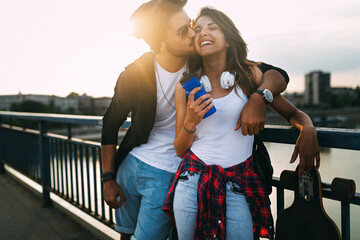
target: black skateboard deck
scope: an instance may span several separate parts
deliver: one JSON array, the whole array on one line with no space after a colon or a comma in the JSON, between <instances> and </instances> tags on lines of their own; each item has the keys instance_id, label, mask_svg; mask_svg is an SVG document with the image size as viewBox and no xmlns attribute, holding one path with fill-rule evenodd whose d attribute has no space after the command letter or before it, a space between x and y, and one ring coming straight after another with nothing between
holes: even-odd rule
<instances>
[{"instance_id":1,"label":"black skateboard deck","mask_svg":"<svg viewBox=\"0 0 360 240\"><path fill-rule=\"evenodd\" d=\"M288 183L293 184L295 197L292 205L289 208L282 210L277 218L275 240L323 240L337 240L341 239L339 230L335 223L325 212L322 202L322 194L321 179L318 171L314 168L306 175L304 174L299 180L298 175L299 165L293 174L286 174L287 176L282 179Z\"/></svg>"}]
</instances>

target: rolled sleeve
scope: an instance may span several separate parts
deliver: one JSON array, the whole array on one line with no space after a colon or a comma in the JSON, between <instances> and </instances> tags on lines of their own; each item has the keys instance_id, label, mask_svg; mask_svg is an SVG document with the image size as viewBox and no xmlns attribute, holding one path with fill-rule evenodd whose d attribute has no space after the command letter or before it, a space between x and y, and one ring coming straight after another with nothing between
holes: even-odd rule
<instances>
[{"instance_id":1,"label":"rolled sleeve","mask_svg":"<svg viewBox=\"0 0 360 240\"><path fill-rule=\"evenodd\" d=\"M260 62L260 64L258 66L262 72L263 74L268 71L270 70L274 70L280 73L284 78L287 84L289 83L289 77L286 71L278 67L276 67L272 65L266 63Z\"/></svg>"}]
</instances>

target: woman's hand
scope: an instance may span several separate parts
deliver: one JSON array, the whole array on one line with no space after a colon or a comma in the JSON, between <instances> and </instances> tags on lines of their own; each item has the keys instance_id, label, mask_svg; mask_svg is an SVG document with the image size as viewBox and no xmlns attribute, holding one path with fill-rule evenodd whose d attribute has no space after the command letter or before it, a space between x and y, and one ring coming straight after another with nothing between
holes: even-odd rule
<instances>
[{"instance_id":1,"label":"woman's hand","mask_svg":"<svg viewBox=\"0 0 360 240\"><path fill-rule=\"evenodd\" d=\"M315 167L318 169L320 165L320 154L319 147L317 139L317 133L315 128L310 126L304 126L301 130L295 146L294 151L291 158L290 163L292 163L296 161L298 154L300 158L299 169L299 177L301 177L304 172L308 173L314 165L315 161L316 163Z\"/></svg>"},{"instance_id":2,"label":"woman's hand","mask_svg":"<svg viewBox=\"0 0 360 240\"><path fill-rule=\"evenodd\" d=\"M241 131L244 136L258 134L259 132L260 131L264 129L266 114L266 107L265 102L263 98L260 94L255 93L250 96L249 100L245 104L243 108L240 113L236 126L234 130L236 131L240 129L241 127Z\"/></svg>"},{"instance_id":3,"label":"woman's hand","mask_svg":"<svg viewBox=\"0 0 360 240\"><path fill-rule=\"evenodd\" d=\"M213 99L211 98L210 94L205 94L200 97L195 101L195 94L202 88L198 87L192 90L189 94L189 96L187 106L187 111L184 123L185 128L190 132L191 132L195 131L196 127L201 121L204 115L212 108L214 104L212 102Z\"/></svg>"}]
</instances>

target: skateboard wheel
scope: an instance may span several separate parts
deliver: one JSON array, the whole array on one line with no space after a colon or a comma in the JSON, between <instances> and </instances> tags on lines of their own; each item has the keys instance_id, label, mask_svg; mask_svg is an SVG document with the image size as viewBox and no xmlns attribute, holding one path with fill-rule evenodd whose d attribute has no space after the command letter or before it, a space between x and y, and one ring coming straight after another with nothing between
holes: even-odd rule
<instances>
[{"instance_id":1,"label":"skateboard wheel","mask_svg":"<svg viewBox=\"0 0 360 240\"><path fill-rule=\"evenodd\" d=\"M294 178L295 172L290 170L283 170L280 176L280 182L281 184L285 189L294 190Z\"/></svg>"},{"instance_id":2,"label":"skateboard wheel","mask_svg":"<svg viewBox=\"0 0 360 240\"><path fill-rule=\"evenodd\" d=\"M341 178L335 177L337 178L334 178L331 184L331 191L334 195L338 197L342 200L348 200L352 198L355 195L356 187L354 180Z\"/></svg>"}]
</instances>

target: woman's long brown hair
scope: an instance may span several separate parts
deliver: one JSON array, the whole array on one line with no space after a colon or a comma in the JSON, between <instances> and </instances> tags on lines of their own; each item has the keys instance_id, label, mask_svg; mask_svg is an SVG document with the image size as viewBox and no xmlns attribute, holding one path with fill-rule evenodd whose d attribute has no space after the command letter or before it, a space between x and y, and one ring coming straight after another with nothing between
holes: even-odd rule
<instances>
[{"instance_id":1,"label":"woman's long brown hair","mask_svg":"<svg viewBox=\"0 0 360 240\"><path fill-rule=\"evenodd\" d=\"M248 61L247 56L248 50L247 45L241 36L239 31L236 27L232 20L226 15L220 11L216 9L209 7L205 7L200 10L195 22L202 16L207 16L213 19L223 32L226 40L229 45L227 52L226 67L226 71L234 73L236 72L236 82L246 95L248 97L256 90L257 86L254 80L254 77L250 67L258 64ZM189 65L191 72L198 72L202 68L202 64L201 57L197 55L190 58Z\"/></svg>"}]
</instances>

